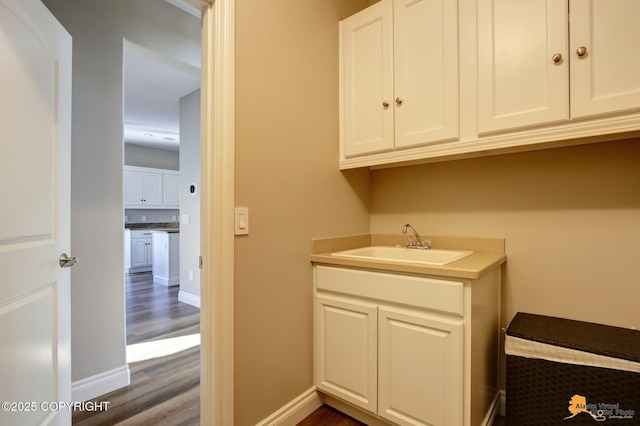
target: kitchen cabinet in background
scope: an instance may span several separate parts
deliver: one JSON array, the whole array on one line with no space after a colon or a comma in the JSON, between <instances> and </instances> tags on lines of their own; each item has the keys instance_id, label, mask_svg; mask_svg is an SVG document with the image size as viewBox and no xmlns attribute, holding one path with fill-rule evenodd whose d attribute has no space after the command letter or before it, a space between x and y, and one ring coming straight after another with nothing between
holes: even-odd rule
<instances>
[{"instance_id":1,"label":"kitchen cabinet in background","mask_svg":"<svg viewBox=\"0 0 640 426\"><path fill-rule=\"evenodd\" d=\"M128 273L147 272L152 270L153 257L152 236L151 231L147 230L127 230L125 232L125 242L124 246L125 250L125 272Z\"/></svg>"},{"instance_id":2,"label":"kitchen cabinet in background","mask_svg":"<svg viewBox=\"0 0 640 426\"><path fill-rule=\"evenodd\" d=\"M124 207L131 209L172 209L179 208L179 171L131 166L124 166Z\"/></svg>"}]
</instances>

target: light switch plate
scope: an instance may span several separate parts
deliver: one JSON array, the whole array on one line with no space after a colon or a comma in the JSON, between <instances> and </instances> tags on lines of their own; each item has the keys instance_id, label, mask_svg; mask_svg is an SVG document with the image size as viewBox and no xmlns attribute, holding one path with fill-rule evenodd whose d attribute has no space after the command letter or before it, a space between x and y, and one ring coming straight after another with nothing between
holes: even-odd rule
<instances>
[{"instance_id":1,"label":"light switch plate","mask_svg":"<svg viewBox=\"0 0 640 426\"><path fill-rule=\"evenodd\" d=\"M249 235L249 212L247 207L235 207L235 235Z\"/></svg>"}]
</instances>

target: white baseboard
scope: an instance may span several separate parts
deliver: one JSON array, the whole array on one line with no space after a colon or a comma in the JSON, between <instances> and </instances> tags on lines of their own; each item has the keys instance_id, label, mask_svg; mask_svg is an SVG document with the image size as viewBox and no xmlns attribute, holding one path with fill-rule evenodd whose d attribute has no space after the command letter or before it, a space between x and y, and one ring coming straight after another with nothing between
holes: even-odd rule
<instances>
[{"instance_id":1,"label":"white baseboard","mask_svg":"<svg viewBox=\"0 0 640 426\"><path fill-rule=\"evenodd\" d=\"M193 294L185 292L181 290L180 290L178 294L178 301L184 303L188 304L195 307L200 308L200 297L199 295L197 296Z\"/></svg>"},{"instance_id":2,"label":"white baseboard","mask_svg":"<svg viewBox=\"0 0 640 426\"><path fill-rule=\"evenodd\" d=\"M72 383L72 401L77 402L82 402L90 400L126 386L130 385L130 373L128 364L125 364L124 366L76 381Z\"/></svg>"},{"instance_id":3,"label":"white baseboard","mask_svg":"<svg viewBox=\"0 0 640 426\"><path fill-rule=\"evenodd\" d=\"M368 413L339 400L327 395L323 395L325 404L369 426L390 426L390 424L383 420Z\"/></svg>"},{"instance_id":4,"label":"white baseboard","mask_svg":"<svg viewBox=\"0 0 640 426\"><path fill-rule=\"evenodd\" d=\"M502 391L499 390L495 395L493 400L487 413L482 423L483 426L491 426L502 407Z\"/></svg>"},{"instance_id":5,"label":"white baseboard","mask_svg":"<svg viewBox=\"0 0 640 426\"><path fill-rule=\"evenodd\" d=\"M297 424L326 402L329 405L359 420L371 425L386 424L380 420L362 412L350 406L332 398L319 393L314 386L294 399L274 413L257 424L255 426L294 426ZM490 409L486 417L483 422L483 425L491 425L498 413L505 417L506 398L506 394L505 390L499 390L495 397Z\"/></svg>"},{"instance_id":6,"label":"white baseboard","mask_svg":"<svg viewBox=\"0 0 640 426\"><path fill-rule=\"evenodd\" d=\"M167 286L172 286L180 284L180 280L179 276L170 278L164 277L157 275L153 275L153 282L159 284Z\"/></svg>"},{"instance_id":7,"label":"white baseboard","mask_svg":"<svg viewBox=\"0 0 640 426\"><path fill-rule=\"evenodd\" d=\"M323 404L322 398L317 392L315 387L312 387L291 401L271 415L257 424L256 426L294 426L304 419Z\"/></svg>"}]
</instances>

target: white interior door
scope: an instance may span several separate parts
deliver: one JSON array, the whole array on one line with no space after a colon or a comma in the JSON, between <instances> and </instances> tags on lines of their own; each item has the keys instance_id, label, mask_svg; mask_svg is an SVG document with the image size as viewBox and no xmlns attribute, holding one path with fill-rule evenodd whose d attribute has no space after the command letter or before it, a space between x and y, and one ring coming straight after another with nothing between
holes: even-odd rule
<instances>
[{"instance_id":1,"label":"white interior door","mask_svg":"<svg viewBox=\"0 0 640 426\"><path fill-rule=\"evenodd\" d=\"M0 224L0 265L3 269L0 284L0 384L0 425L71 424L71 411L57 402L70 402L70 270L59 265L61 253L70 254L70 142L71 86L71 38L68 34L39 0L0 0L0 80L3 86L0 101L0 127L3 136L0 145L0 199L3 203Z\"/></svg>"}]
</instances>

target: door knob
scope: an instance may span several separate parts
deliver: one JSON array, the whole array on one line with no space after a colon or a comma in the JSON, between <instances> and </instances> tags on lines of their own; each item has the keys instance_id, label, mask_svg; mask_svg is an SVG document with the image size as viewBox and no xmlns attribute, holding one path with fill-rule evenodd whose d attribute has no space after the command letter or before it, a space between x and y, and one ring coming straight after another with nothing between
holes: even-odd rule
<instances>
[{"instance_id":1,"label":"door knob","mask_svg":"<svg viewBox=\"0 0 640 426\"><path fill-rule=\"evenodd\" d=\"M397 105L401 105L403 102L402 98L398 97L397 96L396 100L395 100Z\"/></svg>"},{"instance_id":2,"label":"door knob","mask_svg":"<svg viewBox=\"0 0 640 426\"><path fill-rule=\"evenodd\" d=\"M578 48L577 48L576 52L577 56L582 57L584 57L587 53L587 48L583 46L582 46Z\"/></svg>"},{"instance_id":3,"label":"door knob","mask_svg":"<svg viewBox=\"0 0 640 426\"><path fill-rule=\"evenodd\" d=\"M562 54L560 53L555 53L552 57L553 62L556 63L560 63L562 60Z\"/></svg>"},{"instance_id":4,"label":"door knob","mask_svg":"<svg viewBox=\"0 0 640 426\"><path fill-rule=\"evenodd\" d=\"M384 108L388 108L389 106L389 105L388 101L384 100L386 101L383 101L382 105Z\"/></svg>"},{"instance_id":5,"label":"door knob","mask_svg":"<svg viewBox=\"0 0 640 426\"><path fill-rule=\"evenodd\" d=\"M66 253L62 253L59 259L59 264L61 268L71 267L77 263L77 257L69 257Z\"/></svg>"}]
</instances>

